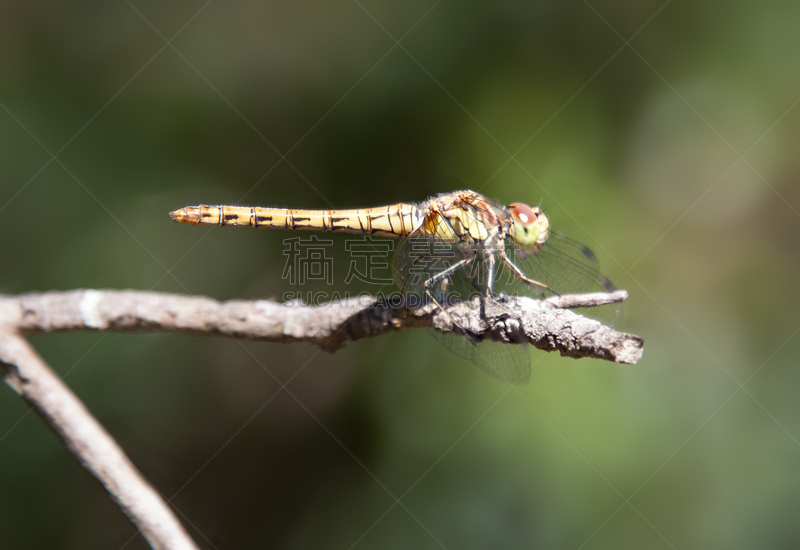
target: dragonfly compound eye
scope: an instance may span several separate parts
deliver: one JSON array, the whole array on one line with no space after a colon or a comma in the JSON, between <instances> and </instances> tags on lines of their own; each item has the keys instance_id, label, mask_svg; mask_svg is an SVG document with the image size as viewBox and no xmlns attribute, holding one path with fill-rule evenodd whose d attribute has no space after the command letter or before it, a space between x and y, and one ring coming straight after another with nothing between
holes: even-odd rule
<instances>
[{"instance_id":1,"label":"dragonfly compound eye","mask_svg":"<svg viewBox=\"0 0 800 550\"><path fill-rule=\"evenodd\" d=\"M509 206L516 225L517 223L525 227L528 227L536 223L536 221L538 214L538 208L537 206L536 211L527 205L520 203L511 203Z\"/></svg>"},{"instance_id":2,"label":"dragonfly compound eye","mask_svg":"<svg viewBox=\"0 0 800 550\"><path fill-rule=\"evenodd\" d=\"M532 208L527 205L520 203L513 203L508 206L514 223L512 230L515 242L524 249L525 254L535 253L541 246L544 241L542 237L546 238L549 225L544 214L540 211L538 207ZM540 218L544 218L545 227L543 227Z\"/></svg>"}]
</instances>

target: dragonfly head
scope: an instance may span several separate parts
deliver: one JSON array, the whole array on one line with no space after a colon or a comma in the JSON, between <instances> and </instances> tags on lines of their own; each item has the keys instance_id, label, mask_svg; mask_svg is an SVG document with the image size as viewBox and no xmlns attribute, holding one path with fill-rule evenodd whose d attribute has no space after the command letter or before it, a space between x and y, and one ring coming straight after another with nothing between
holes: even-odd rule
<instances>
[{"instance_id":1,"label":"dragonfly head","mask_svg":"<svg viewBox=\"0 0 800 550\"><path fill-rule=\"evenodd\" d=\"M520 203L511 203L509 209L514 222L511 232L516 244L521 247L520 252L524 255L528 255L536 253L542 246L545 242L549 234L550 225L547 216L541 211L539 207L533 207Z\"/></svg>"}]
</instances>

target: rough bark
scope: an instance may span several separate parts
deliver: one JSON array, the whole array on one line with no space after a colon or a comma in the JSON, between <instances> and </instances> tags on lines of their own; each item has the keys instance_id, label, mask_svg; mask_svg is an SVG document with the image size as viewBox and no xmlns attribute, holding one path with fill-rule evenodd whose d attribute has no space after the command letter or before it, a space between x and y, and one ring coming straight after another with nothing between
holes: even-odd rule
<instances>
[{"instance_id":1,"label":"rough bark","mask_svg":"<svg viewBox=\"0 0 800 550\"><path fill-rule=\"evenodd\" d=\"M0 324L13 327L25 334L52 332L98 330L175 332L219 335L278 342L306 342L334 352L346 342L379 335L387 332L432 325L443 331L460 330L449 321L454 318L475 342L488 338L501 341L520 341L508 336L508 318L519 318L525 341L538 348L572 357L591 357L622 363L635 364L642 355L643 341L640 337L620 332L563 308L588 307L622 301L628 296L623 292L563 296L542 300L519 297L507 297L486 306L479 298L447 307L447 314L432 304L413 306L400 296L392 296L381 299L367 296L314 306L293 302L285 303L263 300L221 302L208 298L128 290L75 290L0 297Z\"/></svg>"}]
</instances>

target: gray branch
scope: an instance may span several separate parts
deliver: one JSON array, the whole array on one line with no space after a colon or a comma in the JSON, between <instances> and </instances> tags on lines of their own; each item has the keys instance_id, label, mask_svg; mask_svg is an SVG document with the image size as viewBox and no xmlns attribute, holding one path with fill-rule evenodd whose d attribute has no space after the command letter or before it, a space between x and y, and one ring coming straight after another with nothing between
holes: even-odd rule
<instances>
[{"instance_id":1,"label":"gray branch","mask_svg":"<svg viewBox=\"0 0 800 550\"><path fill-rule=\"evenodd\" d=\"M640 337L620 332L563 308L588 307L622 301L628 296L626 292L571 295L539 300L522 297L504 297L495 302L476 299L446 307L447 314L431 303L415 306L399 295L380 299L367 296L314 306L295 302L283 303L267 300L221 302L208 298L137 291L75 290L0 297L0 324L15 328L24 334L69 331L152 331L215 335L278 342L304 342L319 346L327 351L335 351L346 342L411 328L432 326L443 331L466 331L471 339L477 342L487 339L509 342L525 341L542 350L555 351L570 357L591 357L622 363L635 364L641 356L644 342ZM511 330L522 330L522 338L517 334L509 334ZM456 320L461 329L452 325L451 319ZM508 319L518 319L520 323L510 323Z\"/></svg>"},{"instance_id":2,"label":"gray branch","mask_svg":"<svg viewBox=\"0 0 800 550\"><path fill-rule=\"evenodd\" d=\"M82 403L50 368L21 335L10 327L0 324L0 368L8 385L28 402L54 431L84 468L100 481L120 508L130 519L153 549L197 549L168 505L129 460L122 449Z\"/></svg>"},{"instance_id":3,"label":"gray branch","mask_svg":"<svg viewBox=\"0 0 800 550\"><path fill-rule=\"evenodd\" d=\"M79 461L105 488L154 549L197 548L169 507L132 464L111 436L30 346L23 336L50 332L83 331L175 332L233 337L279 342L306 342L333 352L348 341L416 327L433 327L439 330L464 332L474 343L489 339L512 343L527 342L538 348L572 357L593 357L620 363L636 363L642 355L643 339L621 332L571 312L568 308L597 306L622 301L628 296L626 292L561 296L542 300L519 297L501 297L496 300L475 300L447 306L445 312L430 303L415 306L399 295L380 299L367 296L318 306L264 300L219 302L209 298L136 291L75 290L0 297L0 366L5 382L24 398L53 429Z\"/></svg>"}]
</instances>

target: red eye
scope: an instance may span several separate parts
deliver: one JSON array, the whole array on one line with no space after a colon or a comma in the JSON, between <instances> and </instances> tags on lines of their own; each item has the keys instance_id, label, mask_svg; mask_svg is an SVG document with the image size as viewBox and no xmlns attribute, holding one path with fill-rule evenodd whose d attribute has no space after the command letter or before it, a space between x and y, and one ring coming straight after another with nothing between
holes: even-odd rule
<instances>
[{"instance_id":1,"label":"red eye","mask_svg":"<svg viewBox=\"0 0 800 550\"><path fill-rule=\"evenodd\" d=\"M537 216L533 209L527 205L520 203L511 203L509 206L511 213L515 220L525 227L529 226L536 222Z\"/></svg>"}]
</instances>

